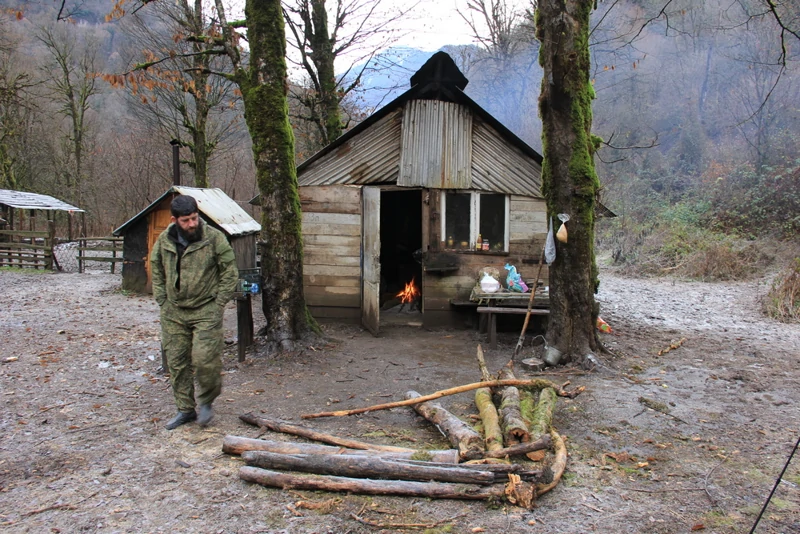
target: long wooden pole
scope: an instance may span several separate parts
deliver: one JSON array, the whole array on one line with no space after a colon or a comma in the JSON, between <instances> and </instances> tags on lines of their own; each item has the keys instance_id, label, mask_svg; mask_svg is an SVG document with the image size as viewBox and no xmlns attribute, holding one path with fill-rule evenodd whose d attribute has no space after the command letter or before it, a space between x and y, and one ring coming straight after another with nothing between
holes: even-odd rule
<instances>
[{"instance_id":1,"label":"long wooden pole","mask_svg":"<svg viewBox=\"0 0 800 534\"><path fill-rule=\"evenodd\" d=\"M414 464L393 461L389 459L359 455L326 455L304 454L291 455L260 451L244 451L241 458L250 466L283 471L298 471L308 473L359 478L428 481L487 485L495 482L495 474L489 471L459 468L455 465L444 467L425 465L424 463Z\"/></svg>"},{"instance_id":2,"label":"long wooden pole","mask_svg":"<svg viewBox=\"0 0 800 534\"><path fill-rule=\"evenodd\" d=\"M514 386L527 388L540 389L547 387L553 387L559 396L574 398L586 389L582 386L568 392L556 384L546 379L536 378L530 379L496 380L478 382L438 391L428 395L424 395L416 398L349 410L343 410L328 412L321 412L313 414L303 414L300 418L307 419L336 416L346 416L375 411L413 405L451 395L474 390L483 387L495 387Z\"/></svg>"},{"instance_id":3,"label":"long wooden pole","mask_svg":"<svg viewBox=\"0 0 800 534\"><path fill-rule=\"evenodd\" d=\"M249 466L240 467L239 477L243 480L277 488L288 489L335 491L362 494L412 496L419 497L477 500L511 499L516 492L530 485L523 483L511 487L499 485L485 486L431 482L418 482L410 481L357 479L346 477L314 475L296 475L272 471Z\"/></svg>"},{"instance_id":4,"label":"long wooden pole","mask_svg":"<svg viewBox=\"0 0 800 534\"><path fill-rule=\"evenodd\" d=\"M273 441L256 439L230 435L226 435L223 439L222 453L240 455L246 451L255 451L259 450L283 454L317 454L340 455L357 455L397 459L428 459L435 462L454 464L459 463L459 455L457 450L438 450L399 452L352 449L340 447L307 443L298 443L282 441Z\"/></svg>"},{"instance_id":5,"label":"long wooden pole","mask_svg":"<svg viewBox=\"0 0 800 534\"><path fill-rule=\"evenodd\" d=\"M390 452L418 452L414 449L392 446L372 444L319 432L306 428L258 416L252 413L248 413L239 416L240 420L246 423L273 431L290 434L325 443L354 449L385 451Z\"/></svg>"},{"instance_id":6,"label":"long wooden pole","mask_svg":"<svg viewBox=\"0 0 800 534\"><path fill-rule=\"evenodd\" d=\"M545 258L545 253L546 241L544 246L543 246L539 262L539 267L537 273L535 284L531 290L531 294L529 299L527 311L519 339L514 351L514 357L516 357L522 349L525 335L531 314L534 298L541 274L543 265Z\"/></svg>"}]
</instances>

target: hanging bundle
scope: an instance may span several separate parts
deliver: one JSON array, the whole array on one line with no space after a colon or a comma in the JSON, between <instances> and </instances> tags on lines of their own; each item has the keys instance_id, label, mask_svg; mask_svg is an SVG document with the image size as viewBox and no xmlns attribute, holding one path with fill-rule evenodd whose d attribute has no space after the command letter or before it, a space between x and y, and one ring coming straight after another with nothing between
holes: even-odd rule
<instances>
[{"instance_id":1,"label":"hanging bundle","mask_svg":"<svg viewBox=\"0 0 800 534\"><path fill-rule=\"evenodd\" d=\"M559 219L562 223L556 235L556 239L563 243L567 243L568 239L568 235L567 230L565 224L570 218L568 214L563 213L558 215Z\"/></svg>"}]
</instances>

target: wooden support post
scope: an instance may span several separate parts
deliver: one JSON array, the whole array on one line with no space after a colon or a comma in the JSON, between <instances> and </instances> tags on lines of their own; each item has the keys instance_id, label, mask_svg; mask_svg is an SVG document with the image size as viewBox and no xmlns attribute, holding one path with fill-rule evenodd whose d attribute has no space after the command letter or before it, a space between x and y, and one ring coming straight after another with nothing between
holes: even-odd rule
<instances>
[{"instance_id":1,"label":"wooden support post","mask_svg":"<svg viewBox=\"0 0 800 534\"><path fill-rule=\"evenodd\" d=\"M238 362L245 362L246 352L247 348L253 343L253 332L252 299L250 293L246 293L241 297L236 297L237 311L237 326L238 348Z\"/></svg>"}]
</instances>

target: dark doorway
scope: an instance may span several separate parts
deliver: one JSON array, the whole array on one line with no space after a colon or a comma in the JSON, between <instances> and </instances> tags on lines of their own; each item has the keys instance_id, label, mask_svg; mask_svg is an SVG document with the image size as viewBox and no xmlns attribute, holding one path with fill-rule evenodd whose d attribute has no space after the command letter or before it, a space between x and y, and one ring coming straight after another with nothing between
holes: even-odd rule
<instances>
[{"instance_id":1,"label":"dark doorway","mask_svg":"<svg viewBox=\"0 0 800 534\"><path fill-rule=\"evenodd\" d=\"M407 284L413 280L420 294L416 303L417 310L421 311L421 296L422 266L418 260L422 242L422 201L421 190L410 190L406 191L381 191L380 226L380 238L381 290L380 305L382 309L389 309L400 303L397 294L405 289Z\"/></svg>"}]
</instances>

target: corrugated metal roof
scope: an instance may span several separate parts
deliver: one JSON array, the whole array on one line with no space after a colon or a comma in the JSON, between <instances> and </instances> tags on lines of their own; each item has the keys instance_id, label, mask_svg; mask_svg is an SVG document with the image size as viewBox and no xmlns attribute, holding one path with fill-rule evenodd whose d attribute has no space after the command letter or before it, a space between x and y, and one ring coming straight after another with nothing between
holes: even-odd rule
<instances>
[{"instance_id":1,"label":"corrugated metal roof","mask_svg":"<svg viewBox=\"0 0 800 534\"><path fill-rule=\"evenodd\" d=\"M384 117L370 128L353 137L333 151L318 159L308 166L301 165L298 169L298 182L299 186L321 185L390 183L396 181L399 167L400 153L401 109Z\"/></svg>"},{"instance_id":2,"label":"corrugated metal roof","mask_svg":"<svg viewBox=\"0 0 800 534\"><path fill-rule=\"evenodd\" d=\"M406 104L403 121L401 161L398 185L406 187L423 187L457 189L469 189L471 185L470 163L472 156L472 114L467 107L454 103L435 100L412 100Z\"/></svg>"},{"instance_id":3,"label":"corrugated metal roof","mask_svg":"<svg viewBox=\"0 0 800 534\"><path fill-rule=\"evenodd\" d=\"M536 161L508 142L491 125L479 119L475 121L474 130L472 168L472 186L476 189L537 197L541 198L541 165Z\"/></svg>"},{"instance_id":4,"label":"corrugated metal roof","mask_svg":"<svg viewBox=\"0 0 800 534\"><path fill-rule=\"evenodd\" d=\"M120 235L124 233L125 229L144 216L169 195L175 193L192 196L197 201L198 209L202 214L222 228L225 233L231 236L239 236L260 232L261 227L242 207L229 197L219 188L200 188L184 186L173 186L161 196L138 214L114 231L113 235Z\"/></svg>"},{"instance_id":5,"label":"corrugated metal roof","mask_svg":"<svg viewBox=\"0 0 800 534\"><path fill-rule=\"evenodd\" d=\"M10 190L0 189L0 203L14 208L21 209L54 210L77 212L83 212L84 210L47 195L25 192Z\"/></svg>"}]
</instances>

